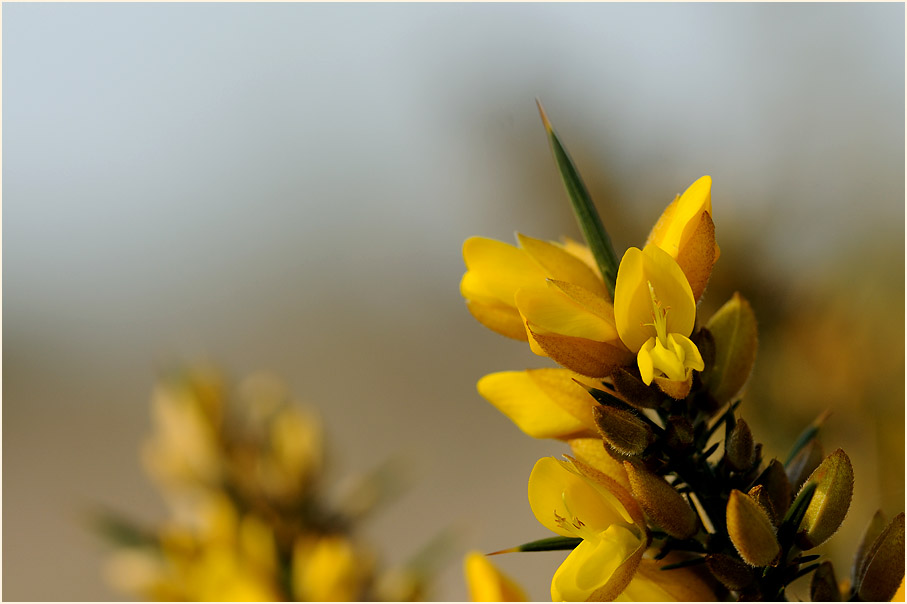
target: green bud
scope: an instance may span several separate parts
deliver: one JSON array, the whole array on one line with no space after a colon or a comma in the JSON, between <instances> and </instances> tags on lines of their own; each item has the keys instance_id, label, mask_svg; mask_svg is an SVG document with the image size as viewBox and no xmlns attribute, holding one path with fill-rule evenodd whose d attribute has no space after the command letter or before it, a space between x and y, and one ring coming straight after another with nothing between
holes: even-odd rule
<instances>
[{"instance_id":1,"label":"green bud","mask_svg":"<svg viewBox=\"0 0 907 604\"><path fill-rule=\"evenodd\" d=\"M638 376L623 368L619 368L611 374L612 382L616 390L629 402L639 407L648 408L658 408L664 400L664 396L654 388L645 384Z\"/></svg>"},{"instance_id":2,"label":"green bud","mask_svg":"<svg viewBox=\"0 0 907 604\"><path fill-rule=\"evenodd\" d=\"M708 372L703 376L703 380L712 396L720 406L737 396L747 381L754 364L758 343L758 334L755 315L750 305L738 292L711 317L706 326L714 339L715 347L715 360Z\"/></svg>"},{"instance_id":3,"label":"green bud","mask_svg":"<svg viewBox=\"0 0 907 604\"><path fill-rule=\"evenodd\" d=\"M838 449L822 461L806 482L814 482L818 486L800 525L796 540L798 547L805 551L820 545L835 533L844 519L849 508L852 496L854 476L850 460L842 449Z\"/></svg>"},{"instance_id":4,"label":"green bud","mask_svg":"<svg viewBox=\"0 0 907 604\"><path fill-rule=\"evenodd\" d=\"M642 465L626 461L624 465L628 475L633 495L651 521L671 536L680 539L685 539L691 536L696 532L698 525L697 515L684 498L666 481L661 477L648 471Z\"/></svg>"},{"instance_id":5,"label":"green bud","mask_svg":"<svg viewBox=\"0 0 907 604\"><path fill-rule=\"evenodd\" d=\"M734 546L744 561L751 566L762 567L774 564L780 553L780 545L775 535L775 530L767 514L752 498L738 490L734 489L730 495L727 506L727 525L728 533Z\"/></svg>"},{"instance_id":6,"label":"green bud","mask_svg":"<svg viewBox=\"0 0 907 604\"><path fill-rule=\"evenodd\" d=\"M608 444L616 451L624 455L631 456L639 455L655 440L655 436L651 428L646 422L629 411L600 405L593 407L593 417L602 435Z\"/></svg>"},{"instance_id":7,"label":"green bud","mask_svg":"<svg viewBox=\"0 0 907 604\"><path fill-rule=\"evenodd\" d=\"M800 489L806 480L822 461L824 455L822 446L817 439L812 439L808 444L803 447L791 461L786 468L787 475L792 488Z\"/></svg>"},{"instance_id":8,"label":"green bud","mask_svg":"<svg viewBox=\"0 0 907 604\"><path fill-rule=\"evenodd\" d=\"M810 600L813 602L837 602L842 601L841 593L835 575L832 563L828 561L823 561L813 574L810 586Z\"/></svg>"},{"instance_id":9,"label":"green bud","mask_svg":"<svg viewBox=\"0 0 907 604\"><path fill-rule=\"evenodd\" d=\"M725 441L725 457L729 466L734 470L739 471L743 471L751 468L755 461L755 452L752 434L748 426L743 419L737 421L735 426L727 435Z\"/></svg>"},{"instance_id":10,"label":"green bud","mask_svg":"<svg viewBox=\"0 0 907 604\"><path fill-rule=\"evenodd\" d=\"M865 558L865 564L855 586L855 590L861 599L865 601L890 601L898 589L904 576L905 560L905 516L903 512L894 518L876 539Z\"/></svg>"},{"instance_id":11,"label":"green bud","mask_svg":"<svg viewBox=\"0 0 907 604\"><path fill-rule=\"evenodd\" d=\"M864 531L862 538L855 554L852 570L852 581L855 585L858 579L865 570L865 566L867 561L867 555L878 536L882 533L886 526L886 522L885 517L881 510L877 510Z\"/></svg>"},{"instance_id":12,"label":"green bud","mask_svg":"<svg viewBox=\"0 0 907 604\"><path fill-rule=\"evenodd\" d=\"M754 580L756 575L753 568L749 566L736 557L721 553L717 554L711 554L706 556L706 565L714 577L729 589L734 590L740 590L750 585Z\"/></svg>"}]
</instances>

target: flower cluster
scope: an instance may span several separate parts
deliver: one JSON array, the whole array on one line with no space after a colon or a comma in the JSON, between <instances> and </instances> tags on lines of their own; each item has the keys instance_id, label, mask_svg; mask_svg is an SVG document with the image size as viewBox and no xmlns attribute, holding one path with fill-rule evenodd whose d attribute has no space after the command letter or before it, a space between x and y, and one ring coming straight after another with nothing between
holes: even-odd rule
<instances>
[{"instance_id":1,"label":"flower cluster","mask_svg":"<svg viewBox=\"0 0 907 604\"><path fill-rule=\"evenodd\" d=\"M790 582L812 572L812 598L890 599L904 579L904 513L887 524L878 517L867 531L848 585L838 585L831 563L807 552L824 542L841 526L853 493L853 471L847 455L839 449L825 458L816 437L821 420L806 429L784 464L775 458L766 462L745 421L737 416L740 397L754 364L757 346L756 318L749 303L737 293L704 324L696 312L719 254L712 215L711 178L703 175L667 206L642 248L628 248L619 263L582 181L543 112L542 116L563 181L589 246L570 240L558 244L517 234L518 246L480 237L469 238L462 249L467 269L459 287L470 312L481 324L507 337L527 342L532 353L550 358L561 367L493 373L479 380L478 392L531 437L565 440L573 454L565 460L539 459L529 477L529 504L539 523L559 535L503 551L571 550L550 583L552 600L647 600L782 599ZM467 561L467 578L476 594L520 595L507 578L474 557Z\"/></svg>"},{"instance_id":2,"label":"flower cluster","mask_svg":"<svg viewBox=\"0 0 907 604\"><path fill-rule=\"evenodd\" d=\"M426 587L426 574L405 567L392 573L380 572L376 553L357 537L356 523L383 490L380 481L363 483L357 495L345 504L327 505L323 491L324 457L323 434L316 412L291 400L280 382L265 376L251 376L233 393L228 391L219 373L209 368L197 367L167 378L156 388L152 403L155 431L142 450L144 463L160 488L172 513L166 524L150 530L106 512L99 517L99 528L118 545L107 566L109 579L116 587L149 600L192 601L315 601L410 600L420 597Z\"/></svg>"}]
</instances>

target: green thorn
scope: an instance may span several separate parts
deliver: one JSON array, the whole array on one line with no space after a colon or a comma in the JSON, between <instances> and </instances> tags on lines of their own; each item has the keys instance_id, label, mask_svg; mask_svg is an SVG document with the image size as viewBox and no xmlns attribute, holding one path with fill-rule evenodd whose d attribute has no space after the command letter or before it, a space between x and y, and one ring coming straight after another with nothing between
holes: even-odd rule
<instances>
[{"instance_id":1,"label":"green thorn","mask_svg":"<svg viewBox=\"0 0 907 604\"><path fill-rule=\"evenodd\" d=\"M610 296L613 300L617 272L619 263L608 234L585 186L572 160L557 136L539 100L537 99L539 112L548 136L554 159L578 222L602 275Z\"/></svg>"}]
</instances>

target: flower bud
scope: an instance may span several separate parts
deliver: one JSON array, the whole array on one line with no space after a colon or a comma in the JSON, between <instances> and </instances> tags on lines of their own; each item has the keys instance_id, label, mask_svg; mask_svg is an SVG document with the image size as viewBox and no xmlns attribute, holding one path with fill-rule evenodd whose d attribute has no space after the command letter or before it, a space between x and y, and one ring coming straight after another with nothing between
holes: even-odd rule
<instances>
[{"instance_id":1,"label":"flower bud","mask_svg":"<svg viewBox=\"0 0 907 604\"><path fill-rule=\"evenodd\" d=\"M776 518L780 519L784 517L791 503L792 497L792 491L791 486L782 464L777 459L773 459L762 473L757 482L765 488L765 492L771 502Z\"/></svg>"},{"instance_id":2,"label":"flower bud","mask_svg":"<svg viewBox=\"0 0 907 604\"><path fill-rule=\"evenodd\" d=\"M668 445L676 450L683 450L689 447L694 441L694 430L691 422L686 418L682 416L669 416L667 424L666 436Z\"/></svg>"},{"instance_id":3,"label":"flower bud","mask_svg":"<svg viewBox=\"0 0 907 604\"><path fill-rule=\"evenodd\" d=\"M767 514L773 525L777 528L780 518L776 512L773 504L768 496L767 491L763 485L756 485L747 493Z\"/></svg>"},{"instance_id":4,"label":"flower bud","mask_svg":"<svg viewBox=\"0 0 907 604\"><path fill-rule=\"evenodd\" d=\"M640 465L628 461L623 463L628 475L633 495L652 522L673 537L680 539L688 538L696 532L698 525L697 515L684 498L666 481L661 477L650 472Z\"/></svg>"},{"instance_id":5,"label":"flower bud","mask_svg":"<svg viewBox=\"0 0 907 604\"><path fill-rule=\"evenodd\" d=\"M730 590L740 590L751 584L755 578L755 573L752 567L748 566L737 558L726 554L711 554L706 556L706 564L713 576Z\"/></svg>"},{"instance_id":6,"label":"flower bud","mask_svg":"<svg viewBox=\"0 0 907 604\"><path fill-rule=\"evenodd\" d=\"M822 446L817 439L813 439L806 445L805 445L787 466L786 472L792 488L798 489L802 486L806 479L819 465L824 457L824 454Z\"/></svg>"},{"instance_id":7,"label":"flower bud","mask_svg":"<svg viewBox=\"0 0 907 604\"><path fill-rule=\"evenodd\" d=\"M871 550L873 544L886 527L886 522L885 517L881 510L877 510L864 531L859 545L855 554L854 561L852 568L852 581L854 585L865 570L868 554Z\"/></svg>"},{"instance_id":8,"label":"flower bud","mask_svg":"<svg viewBox=\"0 0 907 604\"><path fill-rule=\"evenodd\" d=\"M850 460L842 449L838 449L822 461L806 482L814 482L817 486L815 493L801 523L797 538L797 545L804 551L815 547L824 542L837 531L849 508L852 496L854 475Z\"/></svg>"},{"instance_id":9,"label":"flower bud","mask_svg":"<svg viewBox=\"0 0 907 604\"><path fill-rule=\"evenodd\" d=\"M610 375L615 389L629 402L638 407L651 408L655 408L659 407L665 398L653 388L647 385L637 376L623 368L618 368Z\"/></svg>"},{"instance_id":10,"label":"flower bud","mask_svg":"<svg viewBox=\"0 0 907 604\"><path fill-rule=\"evenodd\" d=\"M866 556L864 566L855 586L856 591L862 601L890 601L898 589L904 576L905 554L905 513L897 515L876 539Z\"/></svg>"},{"instance_id":11,"label":"flower bud","mask_svg":"<svg viewBox=\"0 0 907 604\"><path fill-rule=\"evenodd\" d=\"M593 416L598 427L606 442L615 450L623 455L632 456L639 455L655 440L655 436L650 426L644 421L629 411L601 405L597 405L593 410Z\"/></svg>"},{"instance_id":12,"label":"flower bud","mask_svg":"<svg viewBox=\"0 0 907 604\"><path fill-rule=\"evenodd\" d=\"M841 592L835 577L832 563L828 561L823 561L813 574L810 586L810 600L813 602L837 602L842 601Z\"/></svg>"},{"instance_id":13,"label":"flower bud","mask_svg":"<svg viewBox=\"0 0 907 604\"><path fill-rule=\"evenodd\" d=\"M742 471L751 468L755 460L755 455L754 444L752 434L748 426L743 419L737 421L734 427L727 436L725 442L725 457L729 465L733 470Z\"/></svg>"},{"instance_id":14,"label":"flower bud","mask_svg":"<svg viewBox=\"0 0 907 604\"><path fill-rule=\"evenodd\" d=\"M711 317L706 326L715 341L715 360L710 370L703 376L703 380L712 396L720 406L735 397L743 387L747 380L754 364L758 343L758 336L755 315L750 305L738 292Z\"/></svg>"},{"instance_id":15,"label":"flower bud","mask_svg":"<svg viewBox=\"0 0 907 604\"><path fill-rule=\"evenodd\" d=\"M738 490L734 489L730 495L727 507L727 529L732 542L743 560L748 564L758 567L767 566L774 563L780 552L780 545L775 535L775 530L767 514L752 498Z\"/></svg>"}]
</instances>

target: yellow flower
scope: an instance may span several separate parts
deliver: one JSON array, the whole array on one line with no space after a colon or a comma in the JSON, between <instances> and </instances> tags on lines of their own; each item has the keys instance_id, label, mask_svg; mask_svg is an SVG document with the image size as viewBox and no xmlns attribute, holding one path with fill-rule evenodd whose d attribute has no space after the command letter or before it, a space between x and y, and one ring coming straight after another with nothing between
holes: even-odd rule
<instances>
[{"instance_id":1,"label":"yellow flower","mask_svg":"<svg viewBox=\"0 0 907 604\"><path fill-rule=\"evenodd\" d=\"M703 176L693 183L682 195L677 197L665 210L650 233L645 245L653 244L667 252L678 264L690 283L695 301L701 298L710 276L713 265L721 253L715 241L715 230L711 215L711 176Z\"/></svg>"},{"instance_id":2,"label":"yellow flower","mask_svg":"<svg viewBox=\"0 0 907 604\"><path fill-rule=\"evenodd\" d=\"M550 457L541 459L536 463L529 480L529 501L534 514L541 524L562 536L582 538L582 542L571 552L555 573L551 586L552 600L559 601L611 600L620 594L631 581L649 540L641 510L626 490L615 481L581 463L574 461L561 461Z\"/></svg>"},{"instance_id":3,"label":"yellow flower","mask_svg":"<svg viewBox=\"0 0 907 604\"><path fill-rule=\"evenodd\" d=\"M655 379L659 386L672 396L686 396L690 368L698 367L698 354L688 339L693 323L696 302L704 290L719 254L711 218L711 177L703 176L667 207L650 234L646 248L662 250L672 266L658 272L668 280L657 286L659 295L674 299L683 293L684 310L688 308L687 298L692 299L692 313L682 315L691 320L689 329L675 329L646 345L647 338L637 343L632 334L629 343L619 328L608 290L587 249L574 242L560 245L519 235L519 248L501 242L475 237L465 241L463 254L468 269L461 282L461 291L472 314L487 327L510 337L529 341L532 350L581 375L597 378L609 376L616 367L629 365L635 352L648 385ZM634 318L641 313L651 315L653 311L652 293L633 297ZM639 266L623 270L626 279L640 274ZM672 310L671 323L677 322L680 314L663 303L661 310ZM643 321L660 325L658 313ZM680 283L687 284L684 292L672 291ZM662 258L656 258L659 266L667 265ZM645 354L639 356L640 347L645 347Z\"/></svg>"},{"instance_id":4,"label":"yellow flower","mask_svg":"<svg viewBox=\"0 0 907 604\"><path fill-rule=\"evenodd\" d=\"M490 562L486 556L475 550L467 554L464 559L464 570L469 592L470 600L474 602L525 602L529 600L524 590L509 577L503 573Z\"/></svg>"},{"instance_id":5,"label":"yellow flower","mask_svg":"<svg viewBox=\"0 0 907 604\"><path fill-rule=\"evenodd\" d=\"M373 563L371 556L357 547L348 539L340 535L329 535L318 537L312 536L299 538L294 546L292 576L294 594L301 601L357 601L362 599L367 581L371 575Z\"/></svg>"},{"instance_id":6,"label":"yellow flower","mask_svg":"<svg viewBox=\"0 0 907 604\"><path fill-rule=\"evenodd\" d=\"M615 291L615 321L621 339L630 351L637 352L637 362L642 380L648 385L654 380L667 394L682 399L689 392L693 369L701 371L705 366L698 350L689 338L695 323L696 303L688 281L677 263L664 250L650 243L642 251L636 248L629 248L620 263Z\"/></svg>"}]
</instances>

